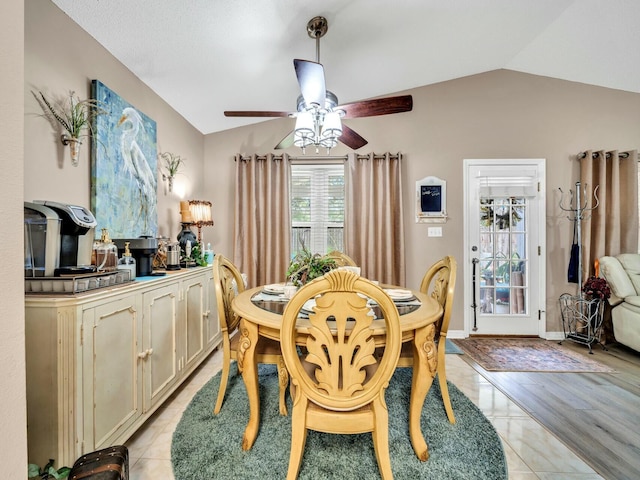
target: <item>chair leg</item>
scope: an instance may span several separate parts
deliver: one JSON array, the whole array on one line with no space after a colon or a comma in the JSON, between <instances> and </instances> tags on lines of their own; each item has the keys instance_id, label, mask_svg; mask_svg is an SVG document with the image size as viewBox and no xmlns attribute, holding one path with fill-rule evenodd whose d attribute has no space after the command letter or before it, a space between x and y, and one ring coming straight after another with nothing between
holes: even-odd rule
<instances>
[{"instance_id":1,"label":"chair leg","mask_svg":"<svg viewBox=\"0 0 640 480\"><path fill-rule=\"evenodd\" d=\"M297 479L305 446L307 434L307 429L305 424L306 408L306 403L303 399L300 406L298 405L293 408L291 421L292 425L292 436L291 441L290 456L287 475L287 480L295 480Z\"/></svg>"},{"instance_id":2,"label":"chair leg","mask_svg":"<svg viewBox=\"0 0 640 480\"><path fill-rule=\"evenodd\" d=\"M383 400L376 399L372 404L374 412L374 428L372 433L374 448L379 470L382 480L393 480L393 474L391 468L389 449L388 433L388 412Z\"/></svg>"},{"instance_id":3,"label":"chair leg","mask_svg":"<svg viewBox=\"0 0 640 480\"><path fill-rule=\"evenodd\" d=\"M445 359L444 344L439 345L438 355L437 374L443 402L448 419L451 424L455 424L456 422L451 403L446 377Z\"/></svg>"},{"instance_id":4,"label":"chair leg","mask_svg":"<svg viewBox=\"0 0 640 480\"><path fill-rule=\"evenodd\" d=\"M280 357L278 363L279 390L279 409L280 415L287 416L288 414L286 403L286 392L289 382L289 377L288 372L284 363L283 357Z\"/></svg>"},{"instance_id":5,"label":"chair leg","mask_svg":"<svg viewBox=\"0 0 640 480\"><path fill-rule=\"evenodd\" d=\"M226 391L228 380L230 368L230 356L225 352L223 355L222 368L219 388L216 403L214 409L214 414L219 414L224 398Z\"/></svg>"}]
</instances>

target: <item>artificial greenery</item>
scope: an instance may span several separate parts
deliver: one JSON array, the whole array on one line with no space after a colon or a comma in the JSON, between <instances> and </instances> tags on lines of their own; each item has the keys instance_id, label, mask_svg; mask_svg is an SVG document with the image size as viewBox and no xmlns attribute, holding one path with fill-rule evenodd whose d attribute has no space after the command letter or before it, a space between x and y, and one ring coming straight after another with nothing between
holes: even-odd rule
<instances>
[{"instance_id":1,"label":"artificial greenery","mask_svg":"<svg viewBox=\"0 0 640 480\"><path fill-rule=\"evenodd\" d=\"M166 169L168 177L174 177L179 171L180 166L184 164L185 160L180 155L174 154L170 152L163 152L158 154L159 158L163 159L165 169Z\"/></svg>"},{"instance_id":2,"label":"artificial greenery","mask_svg":"<svg viewBox=\"0 0 640 480\"><path fill-rule=\"evenodd\" d=\"M299 287L316 278L320 277L338 266L333 258L317 253L312 253L303 245L301 250L292 260L287 271L287 280Z\"/></svg>"},{"instance_id":3,"label":"artificial greenery","mask_svg":"<svg viewBox=\"0 0 640 480\"><path fill-rule=\"evenodd\" d=\"M28 464L28 478L38 478L42 480L55 479L63 479L67 478L71 469L68 467L62 467L59 469L55 469L54 464L54 459L50 459L48 463L44 467L40 468L37 464Z\"/></svg>"},{"instance_id":4,"label":"artificial greenery","mask_svg":"<svg viewBox=\"0 0 640 480\"><path fill-rule=\"evenodd\" d=\"M206 258L205 260L204 256L204 252L202 251L200 243L196 242L193 242L189 256L186 255L186 252L182 251L181 254L181 262L187 265L207 266Z\"/></svg>"},{"instance_id":5,"label":"artificial greenery","mask_svg":"<svg viewBox=\"0 0 640 480\"><path fill-rule=\"evenodd\" d=\"M54 102L47 98L42 91L38 91L39 97L32 91L43 107L45 114L50 120L53 119L53 123L57 122L68 134L72 138L77 140L83 137L92 135L92 122L97 116L107 113L98 100L92 99L87 99L81 100L71 91L66 101Z\"/></svg>"}]
</instances>

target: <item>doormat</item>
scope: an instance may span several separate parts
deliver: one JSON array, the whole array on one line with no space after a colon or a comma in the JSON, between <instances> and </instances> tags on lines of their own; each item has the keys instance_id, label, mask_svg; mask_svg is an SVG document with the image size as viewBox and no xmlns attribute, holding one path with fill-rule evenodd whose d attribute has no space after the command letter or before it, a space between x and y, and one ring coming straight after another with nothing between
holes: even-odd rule
<instances>
[{"instance_id":1,"label":"doormat","mask_svg":"<svg viewBox=\"0 0 640 480\"><path fill-rule=\"evenodd\" d=\"M470 338L453 340L463 351L483 368L488 371L554 372L594 372L611 373L615 370L587 357L586 350L584 355L571 350L564 345L560 345L555 341L548 341L536 338L517 339L511 338Z\"/></svg>"}]
</instances>

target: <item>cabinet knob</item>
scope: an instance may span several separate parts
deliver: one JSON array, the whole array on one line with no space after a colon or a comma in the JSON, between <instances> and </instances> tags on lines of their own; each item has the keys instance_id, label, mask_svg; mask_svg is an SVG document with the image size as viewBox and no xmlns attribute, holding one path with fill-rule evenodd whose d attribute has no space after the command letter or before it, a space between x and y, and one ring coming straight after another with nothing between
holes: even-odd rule
<instances>
[{"instance_id":1,"label":"cabinet knob","mask_svg":"<svg viewBox=\"0 0 640 480\"><path fill-rule=\"evenodd\" d=\"M153 350L154 349L150 348L146 351L147 356L151 356L153 354Z\"/></svg>"},{"instance_id":2,"label":"cabinet knob","mask_svg":"<svg viewBox=\"0 0 640 480\"><path fill-rule=\"evenodd\" d=\"M138 358L142 359L147 358L145 357L149 354L148 353L147 351L142 351L144 352L139 352L137 356L138 356Z\"/></svg>"}]
</instances>

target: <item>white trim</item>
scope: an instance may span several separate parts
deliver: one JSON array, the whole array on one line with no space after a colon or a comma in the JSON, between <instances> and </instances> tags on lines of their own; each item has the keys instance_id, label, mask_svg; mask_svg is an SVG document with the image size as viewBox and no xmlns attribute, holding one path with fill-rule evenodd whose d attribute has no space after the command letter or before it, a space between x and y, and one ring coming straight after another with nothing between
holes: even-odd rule
<instances>
[{"instance_id":1,"label":"white trim","mask_svg":"<svg viewBox=\"0 0 640 480\"><path fill-rule=\"evenodd\" d=\"M469 224L469 216L467 206L472 199L469 198L471 187L471 180L468 175L470 167L485 166L514 165L523 166L524 170L528 166L534 167L538 171L539 191L539 203L537 223L539 228L538 237L538 244L534 247L539 247L541 252L538 256L538 299L539 319L537 324L538 336L547 338L545 310L546 306L546 185L546 159L540 158L536 159L463 159L463 206L463 222L465 226L464 235L463 271L464 333L465 337L472 335L473 317L473 310L471 306L473 302L471 289L466 287L472 282L472 255L467 228Z\"/></svg>"}]
</instances>

